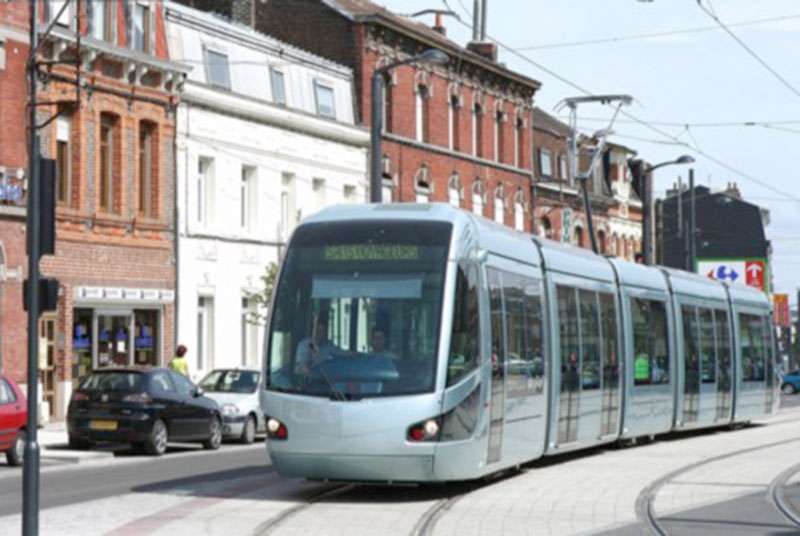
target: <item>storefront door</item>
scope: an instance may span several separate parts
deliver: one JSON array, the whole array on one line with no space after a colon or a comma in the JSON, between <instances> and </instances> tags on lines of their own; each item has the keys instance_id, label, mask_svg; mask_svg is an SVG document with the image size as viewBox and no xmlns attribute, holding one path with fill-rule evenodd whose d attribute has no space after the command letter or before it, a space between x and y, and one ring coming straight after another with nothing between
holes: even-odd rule
<instances>
[{"instance_id":1,"label":"storefront door","mask_svg":"<svg viewBox=\"0 0 800 536\"><path fill-rule=\"evenodd\" d=\"M133 363L132 355L133 337L133 312L95 310L94 335L93 339L96 343L96 360L93 368L112 366L127 366Z\"/></svg>"}]
</instances>

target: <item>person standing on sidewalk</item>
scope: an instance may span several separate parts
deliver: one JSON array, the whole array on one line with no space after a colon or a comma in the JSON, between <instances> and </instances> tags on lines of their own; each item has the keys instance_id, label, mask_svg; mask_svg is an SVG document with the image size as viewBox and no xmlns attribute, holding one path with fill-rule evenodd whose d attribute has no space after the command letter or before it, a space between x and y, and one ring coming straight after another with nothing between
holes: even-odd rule
<instances>
[{"instance_id":1,"label":"person standing on sidewalk","mask_svg":"<svg viewBox=\"0 0 800 536\"><path fill-rule=\"evenodd\" d=\"M183 375L188 377L188 364L185 356L187 349L185 345L180 344L176 349L175 357L170 361L169 366L170 369Z\"/></svg>"}]
</instances>

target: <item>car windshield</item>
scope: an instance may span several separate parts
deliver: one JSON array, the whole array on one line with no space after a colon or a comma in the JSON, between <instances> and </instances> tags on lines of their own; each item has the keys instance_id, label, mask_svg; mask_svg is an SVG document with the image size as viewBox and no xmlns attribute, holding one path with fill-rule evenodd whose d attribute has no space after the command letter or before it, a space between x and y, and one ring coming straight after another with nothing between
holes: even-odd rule
<instances>
[{"instance_id":1,"label":"car windshield","mask_svg":"<svg viewBox=\"0 0 800 536\"><path fill-rule=\"evenodd\" d=\"M258 384L260 373L253 371L225 370L215 370L208 374L199 384L205 391L210 392L235 393L252 393L256 391Z\"/></svg>"},{"instance_id":2,"label":"car windshield","mask_svg":"<svg viewBox=\"0 0 800 536\"><path fill-rule=\"evenodd\" d=\"M445 266L452 225L446 222L393 222L373 221L309 225L298 229L289 248L277 289L268 350L268 389L341 399L428 392L433 390Z\"/></svg>"},{"instance_id":3,"label":"car windshield","mask_svg":"<svg viewBox=\"0 0 800 536\"><path fill-rule=\"evenodd\" d=\"M79 386L80 390L85 391L139 391L143 390L143 376L140 372L120 371L110 371L108 372L95 372L86 377Z\"/></svg>"}]
</instances>

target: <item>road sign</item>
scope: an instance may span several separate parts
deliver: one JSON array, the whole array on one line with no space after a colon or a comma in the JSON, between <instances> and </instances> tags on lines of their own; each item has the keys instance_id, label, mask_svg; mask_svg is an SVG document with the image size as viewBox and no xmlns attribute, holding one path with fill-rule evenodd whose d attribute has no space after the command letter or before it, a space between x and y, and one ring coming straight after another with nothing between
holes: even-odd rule
<instances>
[{"instance_id":1,"label":"road sign","mask_svg":"<svg viewBox=\"0 0 800 536\"><path fill-rule=\"evenodd\" d=\"M783 327L791 327L791 318L789 304L788 294L773 294L773 301L774 312L773 316L774 324Z\"/></svg>"},{"instance_id":2,"label":"road sign","mask_svg":"<svg viewBox=\"0 0 800 536\"><path fill-rule=\"evenodd\" d=\"M696 262L696 271L711 278L729 283L744 284L766 291L766 286L768 281L767 266L766 260L762 258L734 258L706 259L698 258Z\"/></svg>"}]
</instances>

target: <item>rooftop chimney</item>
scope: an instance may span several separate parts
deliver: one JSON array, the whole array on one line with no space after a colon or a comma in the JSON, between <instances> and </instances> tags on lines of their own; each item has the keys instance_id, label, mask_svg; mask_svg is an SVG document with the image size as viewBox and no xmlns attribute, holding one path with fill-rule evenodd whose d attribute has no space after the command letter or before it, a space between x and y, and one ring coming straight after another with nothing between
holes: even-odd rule
<instances>
[{"instance_id":1,"label":"rooftop chimney","mask_svg":"<svg viewBox=\"0 0 800 536\"><path fill-rule=\"evenodd\" d=\"M442 23L442 16L440 12L437 12L435 18L435 23L432 29L443 36L446 35L446 29Z\"/></svg>"},{"instance_id":2,"label":"rooftop chimney","mask_svg":"<svg viewBox=\"0 0 800 536\"><path fill-rule=\"evenodd\" d=\"M486 36L487 4L487 0L474 0L473 40L467 44L467 49L491 61L496 62L498 54L497 45L487 41Z\"/></svg>"}]
</instances>

